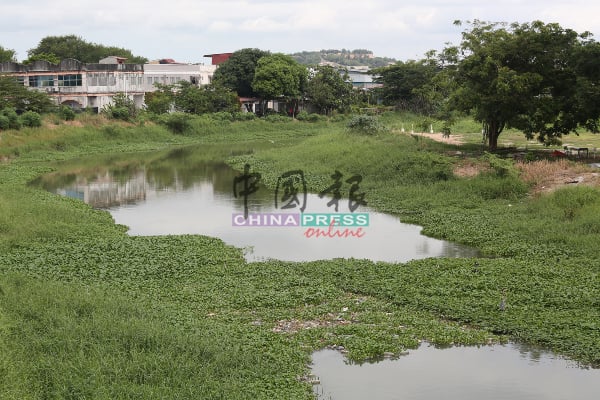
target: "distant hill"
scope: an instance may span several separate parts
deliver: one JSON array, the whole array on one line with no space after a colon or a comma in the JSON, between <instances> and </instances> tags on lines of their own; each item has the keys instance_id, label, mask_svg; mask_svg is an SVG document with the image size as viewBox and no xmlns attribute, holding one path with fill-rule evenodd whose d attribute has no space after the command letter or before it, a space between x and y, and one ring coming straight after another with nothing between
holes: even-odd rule
<instances>
[{"instance_id":1,"label":"distant hill","mask_svg":"<svg viewBox=\"0 0 600 400\"><path fill-rule=\"evenodd\" d=\"M328 62L350 67L355 66L368 66L372 68L380 67L395 63L396 59L385 57L375 57L372 51L364 49L359 49L351 50L343 49L339 50L335 49L327 49L329 50L311 51L304 51L292 54L290 55L298 62L305 65L313 65Z\"/></svg>"}]
</instances>

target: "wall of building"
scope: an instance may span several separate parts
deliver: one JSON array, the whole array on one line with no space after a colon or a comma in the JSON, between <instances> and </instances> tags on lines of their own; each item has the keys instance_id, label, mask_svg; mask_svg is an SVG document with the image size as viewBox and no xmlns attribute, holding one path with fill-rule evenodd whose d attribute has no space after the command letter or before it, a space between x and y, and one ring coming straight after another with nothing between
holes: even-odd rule
<instances>
[{"instance_id":1,"label":"wall of building","mask_svg":"<svg viewBox=\"0 0 600 400\"><path fill-rule=\"evenodd\" d=\"M57 104L67 105L76 109L91 108L98 112L105 106L111 103L114 95L118 93L125 93L140 109L144 104L144 93L156 90L155 83L168 84L173 84L183 80L200 85L210 84L216 66L199 64L122 64L117 57L109 57L96 64L84 64L76 60L70 59L63 60L58 64L53 64L46 61L37 61L28 65L11 62L0 63L0 74L14 76L25 86L31 89L46 92Z\"/></svg>"}]
</instances>

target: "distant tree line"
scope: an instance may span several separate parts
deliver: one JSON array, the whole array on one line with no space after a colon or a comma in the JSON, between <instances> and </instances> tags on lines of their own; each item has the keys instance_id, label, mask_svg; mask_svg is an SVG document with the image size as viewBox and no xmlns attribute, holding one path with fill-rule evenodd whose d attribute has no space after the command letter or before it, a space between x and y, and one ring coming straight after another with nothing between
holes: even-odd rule
<instances>
[{"instance_id":1,"label":"distant tree line","mask_svg":"<svg viewBox=\"0 0 600 400\"><path fill-rule=\"evenodd\" d=\"M505 128L517 128L527 136L551 144L562 136L583 127L593 132L599 132L600 104L600 46L587 31L581 34L553 23L546 24L539 21L521 24L492 23L477 21L467 22L469 28L462 33L462 42L456 46L448 46L439 52L430 51L423 60L402 62L373 71L382 84L381 95L386 104L443 118L451 125L454 114L463 113L482 123L483 132L490 149L496 149L499 136Z\"/></svg>"},{"instance_id":2,"label":"distant tree line","mask_svg":"<svg viewBox=\"0 0 600 400\"><path fill-rule=\"evenodd\" d=\"M384 104L446 120L448 130L457 115L469 115L482 124L482 129L490 149L496 149L499 136L505 128L519 128L527 137L550 143L582 127L593 132L600 131L600 45L589 32L578 33L554 23L493 23L468 20L459 45L449 45L440 51L430 51L420 60L400 61L371 70L383 87L375 91ZM299 102L309 100L320 113L345 112L360 99L344 71L318 65L325 57L336 56L350 61L349 53L361 62L372 59L368 50L325 50L287 55L256 49L243 49L237 51L216 70L212 84L201 88L185 83L169 86L159 86L157 92L148 95L146 101L150 110L159 113L175 109L188 113L199 113L235 110L238 97L258 98L264 103L270 100L286 101L293 116L297 113ZM28 53L31 59L38 57L76 58L84 62L95 62L109 54L127 57L134 62L144 62L125 50L88 43L73 35L58 37L47 37ZM39 99L23 100L24 93L2 79L0 90L9 90L11 94L0 96L0 100L13 102L16 109L41 108ZM15 51L0 47L0 60L14 61Z\"/></svg>"}]
</instances>

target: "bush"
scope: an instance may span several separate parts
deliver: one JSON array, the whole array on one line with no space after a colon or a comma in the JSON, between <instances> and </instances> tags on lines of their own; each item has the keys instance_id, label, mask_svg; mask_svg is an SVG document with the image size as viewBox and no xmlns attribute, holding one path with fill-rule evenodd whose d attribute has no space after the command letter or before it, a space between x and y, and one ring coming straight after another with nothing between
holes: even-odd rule
<instances>
[{"instance_id":1,"label":"bush","mask_svg":"<svg viewBox=\"0 0 600 400\"><path fill-rule=\"evenodd\" d=\"M37 112L31 111L26 111L26 112L22 114L20 118L21 120L22 125L28 127L40 127L42 124L41 116Z\"/></svg>"},{"instance_id":2,"label":"bush","mask_svg":"<svg viewBox=\"0 0 600 400\"><path fill-rule=\"evenodd\" d=\"M361 133L370 134L371 135L384 130L384 128L377 117L365 115L359 115L354 117L347 123L347 128L353 131Z\"/></svg>"},{"instance_id":3,"label":"bush","mask_svg":"<svg viewBox=\"0 0 600 400\"><path fill-rule=\"evenodd\" d=\"M257 118L256 114L255 114L251 112L234 112L233 114L232 112L233 120L236 121L249 121L254 120Z\"/></svg>"},{"instance_id":4,"label":"bush","mask_svg":"<svg viewBox=\"0 0 600 400\"><path fill-rule=\"evenodd\" d=\"M300 121L311 122L317 122L322 121L326 119L326 117L315 113L310 113L310 114L305 111L302 111L297 114L296 118Z\"/></svg>"},{"instance_id":5,"label":"bush","mask_svg":"<svg viewBox=\"0 0 600 400\"><path fill-rule=\"evenodd\" d=\"M121 120L128 121L136 117L138 111L135 106L134 101L132 100L123 93L118 93L113 96L112 103L104 106L102 111L108 118Z\"/></svg>"},{"instance_id":6,"label":"bush","mask_svg":"<svg viewBox=\"0 0 600 400\"><path fill-rule=\"evenodd\" d=\"M15 110L16 109L9 108L5 108L0 113L0 115L6 116L5 117L9 120L8 129L16 129L16 130L20 129L22 125L20 120Z\"/></svg>"},{"instance_id":7,"label":"bush","mask_svg":"<svg viewBox=\"0 0 600 400\"><path fill-rule=\"evenodd\" d=\"M210 118L216 121L220 121L229 122L233 121L234 118L231 112L223 111L219 111L221 112L216 112L209 114Z\"/></svg>"},{"instance_id":8,"label":"bush","mask_svg":"<svg viewBox=\"0 0 600 400\"><path fill-rule=\"evenodd\" d=\"M63 105L64 106L61 106L58 112L59 116L64 120L67 121L71 121L75 119L75 113L71 107Z\"/></svg>"},{"instance_id":9,"label":"bush","mask_svg":"<svg viewBox=\"0 0 600 400\"><path fill-rule=\"evenodd\" d=\"M277 114L271 114L264 117L264 120L272 123L285 122L290 122L293 120L292 119L286 116L281 115Z\"/></svg>"},{"instance_id":10,"label":"bush","mask_svg":"<svg viewBox=\"0 0 600 400\"><path fill-rule=\"evenodd\" d=\"M10 122L9 118L4 115L1 115L0 113L0 130L5 130L9 129L10 125Z\"/></svg>"},{"instance_id":11,"label":"bush","mask_svg":"<svg viewBox=\"0 0 600 400\"><path fill-rule=\"evenodd\" d=\"M178 113L172 113L167 115L162 118L162 122L172 133L179 134L186 134L190 130L191 126L191 116L185 113Z\"/></svg>"}]
</instances>

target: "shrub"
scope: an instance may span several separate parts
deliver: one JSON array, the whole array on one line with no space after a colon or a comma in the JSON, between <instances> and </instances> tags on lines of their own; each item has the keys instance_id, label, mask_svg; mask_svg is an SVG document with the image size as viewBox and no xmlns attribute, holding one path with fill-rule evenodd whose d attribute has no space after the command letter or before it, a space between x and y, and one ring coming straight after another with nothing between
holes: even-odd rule
<instances>
[{"instance_id":1,"label":"shrub","mask_svg":"<svg viewBox=\"0 0 600 400\"><path fill-rule=\"evenodd\" d=\"M75 119L75 113L71 107L63 105L64 106L61 106L58 112L59 116L64 120L67 121L71 121Z\"/></svg>"},{"instance_id":2,"label":"shrub","mask_svg":"<svg viewBox=\"0 0 600 400\"><path fill-rule=\"evenodd\" d=\"M316 122L321 121L326 119L326 117L315 113L310 113L310 114L305 111L300 111L296 117L299 121L312 122Z\"/></svg>"},{"instance_id":3,"label":"shrub","mask_svg":"<svg viewBox=\"0 0 600 400\"><path fill-rule=\"evenodd\" d=\"M4 130L9 129L10 125L10 121L9 118L4 115L1 115L0 113L0 130Z\"/></svg>"},{"instance_id":4,"label":"shrub","mask_svg":"<svg viewBox=\"0 0 600 400\"><path fill-rule=\"evenodd\" d=\"M191 126L191 116L185 113L178 112L169 114L162 118L162 122L172 133L179 134L186 134L190 130Z\"/></svg>"},{"instance_id":5,"label":"shrub","mask_svg":"<svg viewBox=\"0 0 600 400\"><path fill-rule=\"evenodd\" d=\"M118 93L113 96L112 103L104 106L102 112L109 118L114 119L118 119L128 121L136 117L138 110L136 109L134 101L132 100L123 93Z\"/></svg>"},{"instance_id":6,"label":"shrub","mask_svg":"<svg viewBox=\"0 0 600 400\"><path fill-rule=\"evenodd\" d=\"M248 121L255 120L257 117L254 113L250 112L233 112L232 115L234 121Z\"/></svg>"},{"instance_id":7,"label":"shrub","mask_svg":"<svg viewBox=\"0 0 600 400\"><path fill-rule=\"evenodd\" d=\"M361 133L370 134L376 134L376 133L384 130L384 128L377 117L365 115L359 115L355 116L348 122L347 127L349 130Z\"/></svg>"},{"instance_id":8,"label":"shrub","mask_svg":"<svg viewBox=\"0 0 600 400\"><path fill-rule=\"evenodd\" d=\"M25 111L20 117L22 125L28 127L40 127L42 124L41 116L37 112L31 111Z\"/></svg>"},{"instance_id":9,"label":"shrub","mask_svg":"<svg viewBox=\"0 0 600 400\"><path fill-rule=\"evenodd\" d=\"M0 112L0 116L1 115L5 116L8 119L9 123L8 129L16 129L16 130L20 129L22 125L20 120L15 110L16 109L9 108L5 108Z\"/></svg>"},{"instance_id":10,"label":"shrub","mask_svg":"<svg viewBox=\"0 0 600 400\"><path fill-rule=\"evenodd\" d=\"M272 123L285 122L289 122L292 120L289 117L277 114L271 114L264 117L264 120Z\"/></svg>"},{"instance_id":11,"label":"shrub","mask_svg":"<svg viewBox=\"0 0 600 400\"><path fill-rule=\"evenodd\" d=\"M209 114L210 118L216 121L220 121L229 122L233 121L234 118L231 112L223 111L219 111L221 112L216 112Z\"/></svg>"}]
</instances>

